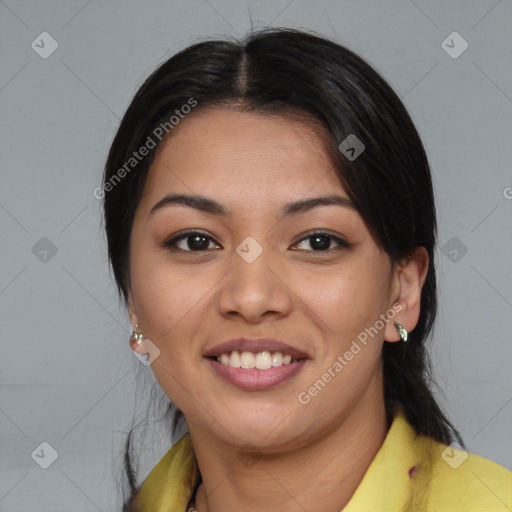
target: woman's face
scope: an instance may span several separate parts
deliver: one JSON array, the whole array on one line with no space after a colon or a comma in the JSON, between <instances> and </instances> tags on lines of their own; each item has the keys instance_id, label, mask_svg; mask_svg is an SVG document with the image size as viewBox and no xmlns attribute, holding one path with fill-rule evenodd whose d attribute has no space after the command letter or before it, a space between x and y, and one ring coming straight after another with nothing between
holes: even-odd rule
<instances>
[{"instance_id":1,"label":"woman's face","mask_svg":"<svg viewBox=\"0 0 512 512\"><path fill-rule=\"evenodd\" d=\"M382 404L381 348L384 338L394 342L398 337L392 321L383 322L382 318L400 318L392 308L397 296L397 281L388 256L378 248L359 214L348 205L334 204L292 208L283 216L287 204L334 195L349 201L327 153L320 133L304 122L274 116L208 108L186 117L174 130L152 166L133 225L131 241L131 317L145 337L161 350L151 367L163 391L184 412L190 429L203 429L219 441L242 447L248 440L268 450L300 446L329 431L355 411ZM275 365L268 369L234 368L206 357L220 343L242 337L257 340L242 364ZM226 213L207 211L171 201L153 210L169 194L197 195L220 204ZM304 359L279 366L280 358L261 338L272 338L293 347ZM164 244L187 230L199 231L168 246ZM236 353L223 357L236 365Z\"/></svg>"}]
</instances>

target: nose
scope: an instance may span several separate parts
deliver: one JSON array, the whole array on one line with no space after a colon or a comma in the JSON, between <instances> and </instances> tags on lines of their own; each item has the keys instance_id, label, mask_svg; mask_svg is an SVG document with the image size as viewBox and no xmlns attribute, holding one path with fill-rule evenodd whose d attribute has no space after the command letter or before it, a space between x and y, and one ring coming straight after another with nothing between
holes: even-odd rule
<instances>
[{"instance_id":1,"label":"nose","mask_svg":"<svg viewBox=\"0 0 512 512\"><path fill-rule=\"evenodd\" d=\"M272 254L270 249L266 249L253 261L245 259L235 251L231 260L231 265L225 279L221 281L221 289L218 296L220 313L224 316L232 318L240 316L248 323L259 323L270 317L284 317L291 313L293 302L293 293L286 278L287 273L283 262L278 262L276 257Z\"/></svg>"}]
</instances>

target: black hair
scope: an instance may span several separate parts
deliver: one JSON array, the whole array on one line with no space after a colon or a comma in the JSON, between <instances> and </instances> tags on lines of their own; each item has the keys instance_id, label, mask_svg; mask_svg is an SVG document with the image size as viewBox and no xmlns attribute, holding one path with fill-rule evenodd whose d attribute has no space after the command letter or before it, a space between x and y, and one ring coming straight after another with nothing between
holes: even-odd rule
<instances>
[{"instance_id":1,"label":"black hair","mask_svg":"<svg viewBox=\"0 0 512 512\"><path fill-rule=\"evenodd\" d=\"M243 39L206 40L184 49L160 65L145 81L136 93L122 120L109 152L104 174L104 213L109 256L120 297L127 306L130 287L130 266L129 243L134 216L151 165L164 137L131 167L126 165L138 149L161 136L162 128L172 134L172 116L188 111L183 106L188 105L195 111L209 107L232 108L242 111L292 116L294 112L309 116L324 127L329 138L329 149L343 187L377 243L395 264L413 253L415 247L425 247L429 257L429 267L421 293L420 314L416 327L409 334L404 361L402 343L385 343L382 350L385 406L389 424L398 406L403 407L408 420L417 432L448 445L455 439L464 447L461 436L443 413L434 396L431 364L426 345L438 311L434 252L437 235L436 212L431 173L423 145L414 124L399 97L373 67L354 52L335 42L308 31L282 28L253 31ZM125 471L130 490L124 510L128 510L139 487L134 469L131 440L132 428L125 444ZM338 147L350 135L355 135L366 147L356 159L349 159ZM171 436L183 418L183 413L168 400L163 417L168 421L172 415Z\"/></svg>"}]
</instances>

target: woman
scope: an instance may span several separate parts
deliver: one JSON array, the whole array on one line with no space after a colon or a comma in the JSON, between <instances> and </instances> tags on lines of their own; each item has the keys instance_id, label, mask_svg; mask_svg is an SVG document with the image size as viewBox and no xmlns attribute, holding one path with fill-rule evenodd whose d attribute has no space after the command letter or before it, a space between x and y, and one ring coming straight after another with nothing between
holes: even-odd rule
<instances>
[{"instance_id":1,"label":"woman","mask_svg":"<svg viewBox=\"0 0 512 512\"><path fill-rule=\"evenodd\" d=\"M173 429L184 415L189 432L169 449L140 487L131 464L130 436L126 448L126 471L132 492L124 509L146 512L224 512L238 510L406 511L509 510L512 506L512 473L491 461L464 452L462 438L444 415L432 394L426 342L437 314L435 261L436 217L430 171L422 143L402 103L383 78L357 55L331 41L303 31L276 29L255 32L244 41L210 41L190 46L164 63L143 83L125 114L111 147L104 175L104 203L109 255L119 291L128 308L134 331L130 340L133 351L146 358L158 382L170 401L168 413L176 406Z\"/></svg>"}]
</instances>

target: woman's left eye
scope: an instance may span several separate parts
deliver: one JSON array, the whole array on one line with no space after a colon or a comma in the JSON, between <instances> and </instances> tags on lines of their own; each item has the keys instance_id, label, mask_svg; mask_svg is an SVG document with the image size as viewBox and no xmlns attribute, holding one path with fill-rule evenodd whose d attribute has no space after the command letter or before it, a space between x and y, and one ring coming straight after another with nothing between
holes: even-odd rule
<instances>
[{"instance_id":1,"label":"woman's left eye","mask_svg":"<svg viewBox=\"0 0 512 512\"><path fill-rule=\"evenodd\" d=\"M330 244L333 240L339 246L346 248L350 248L350 244L343 239L339 237L323 231L321 231L310 234L295 244L308 243L309 240L309 245L313 248L313 252L325 252L331 250Z\"/></svg>"}]
</instances>

